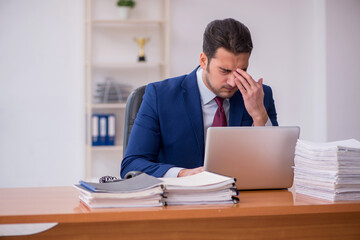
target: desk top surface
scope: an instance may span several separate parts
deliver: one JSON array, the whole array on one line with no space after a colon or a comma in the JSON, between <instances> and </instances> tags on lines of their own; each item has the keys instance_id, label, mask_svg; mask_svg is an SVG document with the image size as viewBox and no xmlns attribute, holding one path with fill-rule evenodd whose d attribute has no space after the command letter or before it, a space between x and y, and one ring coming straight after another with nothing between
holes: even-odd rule
<instances>
[{"instance_id":1,"label":"desk top surface","mask_svg":"<svg viewBox=\"0 0 360 240\"><path fill-rule=\"evenodd\" d=\"M332 202L314 198L284 190L246 191L241 191L239 195L240 201L238 204L228 205L208 205L186 206L176 206L141 208L122 208L100 209L89 209L79 201L78 192L74 187L67 187L20 188L0 189L0 224L17 223L65 222L136 221L193 218L239 217L255 216L327 213L352 212L360 212L360 202Z\"/></svg>"}]
</instances>

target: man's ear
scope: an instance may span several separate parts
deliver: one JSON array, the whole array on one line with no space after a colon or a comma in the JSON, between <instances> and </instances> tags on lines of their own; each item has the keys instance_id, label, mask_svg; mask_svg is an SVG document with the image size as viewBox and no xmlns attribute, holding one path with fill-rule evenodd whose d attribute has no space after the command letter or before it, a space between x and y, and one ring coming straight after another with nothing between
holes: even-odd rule
<instances>
[{"instance_id":1,"label":"man's ear","mask_svg":"<svg viewBox=\"0 0 360 240\"><path fill-rule=\"evenodd\" d=\"M208 63L208 59L205 53L203 51L200 55L200 66L203 70L207 70L206 69Z\"/></svg>"}]
</instances>

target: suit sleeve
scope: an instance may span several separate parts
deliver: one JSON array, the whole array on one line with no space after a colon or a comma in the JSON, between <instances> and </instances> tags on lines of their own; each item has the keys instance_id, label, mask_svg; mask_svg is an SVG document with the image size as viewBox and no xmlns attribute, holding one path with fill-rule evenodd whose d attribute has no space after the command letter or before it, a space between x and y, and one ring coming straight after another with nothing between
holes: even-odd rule
<instances>
[{"instance_id":1,"label":"suit sleeve","mask_svg":"<svg viewBox=\"0 0 360 240\"><path fill-rule=\"evenodd\" d=\"M272 126L277 126L279 125L277 119L277 114L273 97L272 90L269 86L266 86L266 88L264 88L265 94L264 104L267 111L268 116L272 124Z\"/></svg>"},{"instance_id":2,"label":"suit sleeve","mask_svg":"<svg viewBox=\"0 0 360 240\"><path fill-rule=\"evenodd\" d=\"M146 89L140 109L131 132L125 156L121 164L120 174L122 178L128 171L140 171L156 177L161 177L174 165L162 163L158 162L158 157L162 143L159 121L158 108L157 104L158 104L155 85L149 84Z\"/></svg>"}]
</instances>

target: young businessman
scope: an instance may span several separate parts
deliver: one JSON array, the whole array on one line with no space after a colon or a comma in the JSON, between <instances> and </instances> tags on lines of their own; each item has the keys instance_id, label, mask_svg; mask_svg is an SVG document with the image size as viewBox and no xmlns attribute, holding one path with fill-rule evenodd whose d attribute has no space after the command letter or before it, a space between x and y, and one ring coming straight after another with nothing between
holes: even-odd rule
<instances>
[{"instance_id":1,"label":"young businessman","mask_svg":"<svg viewBox=\"0 0 360 240\"><path fill-rule=\"evenodd\" d=\"M121 167L121 174L122 178L129 171L141 171L157 177L180 177L195 174L203 171L204 152L207 127L213 126L251 126L278 125L276 111L272 94L271 88L263 84L263 79L256 81L246 72L253 46L250 33L247 27L234 19L225 19L210 22L205 30L203 40L203 51L200 55L200 66L189 74L150 84L146 87L145 94L131 133L125 155Z\"/></svg>"}]
</instances>

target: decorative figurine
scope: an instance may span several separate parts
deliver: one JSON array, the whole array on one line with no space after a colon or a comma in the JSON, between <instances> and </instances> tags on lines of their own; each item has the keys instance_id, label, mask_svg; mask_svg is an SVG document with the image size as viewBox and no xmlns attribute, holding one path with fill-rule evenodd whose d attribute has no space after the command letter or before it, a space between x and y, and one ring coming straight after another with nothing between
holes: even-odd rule
<instances>
[{"instance_id":1,"label":"decorative figurine","mask_svg":"<svg viewBox=\"0 0 360 240\"><path fill-rule=\"evenodd\" d=\"M145 62L146 60L144 48L144 46L150 39L151 38L138 37L140 38L135 38L135 40L138 44L140 48L139 50L138 61L141 62Z\"/></svg>"}]
</instances>

